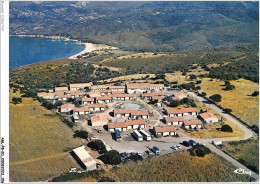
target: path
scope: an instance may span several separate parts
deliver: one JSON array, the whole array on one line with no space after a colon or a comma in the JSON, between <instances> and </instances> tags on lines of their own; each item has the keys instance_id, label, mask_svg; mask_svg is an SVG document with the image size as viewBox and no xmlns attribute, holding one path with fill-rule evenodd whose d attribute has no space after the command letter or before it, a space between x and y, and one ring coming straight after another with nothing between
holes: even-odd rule
<instances>
[{"instance_id":1,"label":"path","mask_svg":"<svg viewBox=\"0 0 260 184\"><path fill-rule=\"evenodd\" d=\"M42 160L47 159L58 157L64 156L67 155L71 155L67 152L62 152L64 153L61 153L53 155L42 157L40 157L32 159L20 161L15 162L11 162L9 165L11 166L24 164L28 163Z\"/></svg>"},{"instance_id":2,"label":"path","mask_svg":"<svg viewBox=\"0 0 260 184\"><path fill-rule=\"evenodd\" d=\"M187 94L197 99L201 102L208 106L215 111L220 114L220 115L228 120L240 128L243 132L243 137L223 138L221 138L222 141L226 141L241 140L248 139L254 136L254 133L244 125L240 122L228 114L224 113L223 110L218 107L202 97L197 96L194 92L187 92Z\"/></svg>"}]
</instances>

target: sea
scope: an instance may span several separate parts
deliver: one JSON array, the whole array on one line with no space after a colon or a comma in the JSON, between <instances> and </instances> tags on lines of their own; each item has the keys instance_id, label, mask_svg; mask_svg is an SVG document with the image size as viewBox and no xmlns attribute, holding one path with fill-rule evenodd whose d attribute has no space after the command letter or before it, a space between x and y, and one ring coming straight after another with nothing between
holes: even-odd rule
<instances>
[{"instance_id":1,"label":"sea","mask_svg":"<svg viewBox=\"0 0 260 184\"><path fill-rule=\"evenodd\" d=\"M77 54L85 49L85 44L79 44L75 41L64 39L58 39L42 37L29 37L9 36L9 69L16 67L29 64L61 58L68 58L73 55Z\"/></svg>"}]
</instances>

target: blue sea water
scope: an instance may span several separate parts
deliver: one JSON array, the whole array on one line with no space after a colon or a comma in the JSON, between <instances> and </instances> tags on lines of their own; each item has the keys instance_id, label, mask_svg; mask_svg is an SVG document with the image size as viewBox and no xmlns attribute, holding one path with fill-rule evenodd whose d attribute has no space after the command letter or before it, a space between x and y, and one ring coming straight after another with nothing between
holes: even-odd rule
<instances>
[{"instance_id":1,"label":"blue sea water","mask_svg":"<svg viewBox=\"0 0 260 184\"><path fill-rule=\"evenodd\" d=\"M67 58L80 52L85 49L85 45L83 44L77 44L76 41L67 40L63 39L56 39L40 37L26 37L10 36L9 43L9 68L35 63L43 61L47 61L60 58Z\"/></svg>"}]
</instances>

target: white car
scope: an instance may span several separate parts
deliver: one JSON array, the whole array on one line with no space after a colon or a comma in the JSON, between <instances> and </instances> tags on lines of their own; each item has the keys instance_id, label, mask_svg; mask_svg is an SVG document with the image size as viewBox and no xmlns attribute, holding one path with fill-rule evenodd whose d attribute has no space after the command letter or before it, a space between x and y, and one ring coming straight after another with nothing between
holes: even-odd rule
<instances>
[{"instance_id":1,"label":"white car","mask_svg":"<svg viewBox=\"0 0 260 184\"><path fill-rule=\"evenodd\" d=\"M178 149L182 149L182 146L178 145L176 145Z\"/></svg>"}]
</instances>

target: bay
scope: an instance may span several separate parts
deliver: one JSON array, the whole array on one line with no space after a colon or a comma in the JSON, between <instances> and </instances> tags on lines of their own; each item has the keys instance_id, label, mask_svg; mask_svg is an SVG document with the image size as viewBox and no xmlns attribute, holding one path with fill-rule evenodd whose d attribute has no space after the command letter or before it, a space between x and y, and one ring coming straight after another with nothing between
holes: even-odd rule
<instances>
[{"instance_id":1,"label":"bay","mask_svg":"<svg viewBox=\"0 0 260 184\"><path fill-rule=\"evenodd\" d=\"M79 44L75 41L63 39L57 39L42 37L29 37L9 36L9 68L11 68L34 63L56 59L63 58L67 58L80 52L85 48L85 44Z\"/></svg>"}]
</instances>

